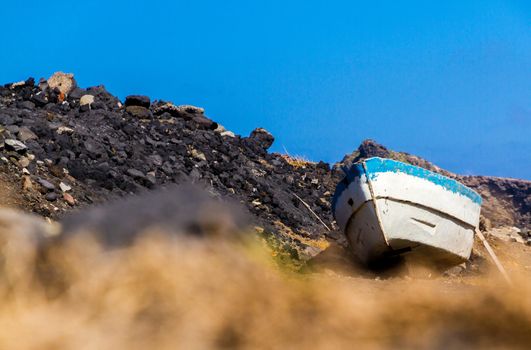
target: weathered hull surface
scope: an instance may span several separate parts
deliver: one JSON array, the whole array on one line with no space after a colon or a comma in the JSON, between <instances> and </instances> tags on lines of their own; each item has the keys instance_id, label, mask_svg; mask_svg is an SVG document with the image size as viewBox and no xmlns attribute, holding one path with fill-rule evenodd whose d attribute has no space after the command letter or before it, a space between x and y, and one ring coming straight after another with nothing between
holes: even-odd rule
<instances>
[{"instance_id":1,"label":"weathered hull surface","mask_svg":"<svg viewBox=\"0 0 531 350\"><path fill-rule=\"evenodd\" d=\"M454 180L418 167L388 159L371 158L354 165L346 171L346 177L337 187L332 204L334 215L339 226L345 233L354 252L361 261L369 263L389 255L404 253L426 258L435 263L448 264L458 263L468 259L472 249L474 230L478 225L482 198L474 191Z\"/></svg>"}]
</instances>

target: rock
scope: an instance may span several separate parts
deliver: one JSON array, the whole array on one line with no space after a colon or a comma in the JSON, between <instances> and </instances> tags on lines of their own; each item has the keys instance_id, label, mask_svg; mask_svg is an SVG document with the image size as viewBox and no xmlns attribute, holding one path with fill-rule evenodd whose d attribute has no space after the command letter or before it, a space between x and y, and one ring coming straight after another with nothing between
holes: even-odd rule
<instances>
[{"instance_id":1,"label":"rock","mask_svg":"<svg viewBox=\"0 0 531 350\"><path fill-rule=\"evenodd\" d=\"M30 162L30 160L26 157L21 157L18 161L20 167L25 168L27 168L29 166Z\"/></svg>"},{"instance_id":2,"label":"rock","mask_svg":"<svg viewBox=\"0 0 531 350\"><path fill-rule=\"evenodd\" d=\"M12 139L7 139L4 141L7 149L10 149L20 153L26 151L27 147L25 144L20 141Z\"/></svg>"},{"instance_id":3,"label":"rock","mask_svg":"<svg viewBox=\"0 0 531 350\"><path fill-rule=\"evenodd\" d=\"M203 116L196 116L192 118L193 121L201 127L202 127L209 130L215 130L218 126L218 124L207 118Z\"/></svg>"},{"instance_id":4,"label":"rock","mask_svg":"<svg viewBox=\"0 0 531 350\"><path fill-rule=\"evenodd\" d=\"M317 163L317 168L321 169L328 172L329 170L330 172L330 165L328 163L321 161L319 161L318 165Z\"/></svg>"},{"instance_id":5,"label":"rock","mask_svg":"<svg viewBox=\"0 0 531 350\"><path fill-rule=\"evenodd\" d=\"M140 171L132 168L127 170L127 174L132 177L136 179L142 179L146 176Z\"/></svg>"},{"instance_id":6,"label":"rock","mask_svg":"<svg viewBox=\"0 0 531 350\"><path fill-rule=\"evenodd\" d=\"M192 149L191 152L192 157L194 157L194 158L202 161L206 161L207 160L205 154L201 152L196 150L197 149Z\"/></svg>"},{"instance_id":7,"label":"rock","mask_svg":"<svg viewBox=\"0 0 531 350\"><path fill-rule=\"evenodd\" d=\"M39 94L34 95L31 99L31 101L36 105L34 106L43 107L50 102L48 100L48 99L44 93L42 92L37 93Z\"/></svg>"},{"instance_id":8,"label":"rock","mask_svg":"<svg viewBox=\"0 0 531 350\"><path fill-rule=\"evenodd\" d=\"M139 119L151 119L152 115L150 111L146 108L141 106L129 106L127 107L126 108L126 112L130 114L132 116Z\"/></svg>"},{"instance_id":9,"label":"rock","mask_svg":"<svg viewBox=\"0 0 531 350\"><path fill-rule=\"evenodd\" d=\"M83 144L86 150L91 157L96 158L102 157L106 153L105 150L101 144L94 141L94 140L90 139L86 140Z\"/></svg>"},{"instance_id":10,"label":"rock","mask_svg":"<svg viewBox=\"0 0 531 350\"><path fill-rule=\"evenodd\" d=\"M361 145L359 146L358 151L360 152L360 156L364 158L373 157L390 158L390 153L387 148L371 139L368 139L363 141Z\"/></svg>"},{"instance_id":11,"label":"rock","mask_svg":"<svg viewBox=\"0 0 531 350\"><path fill-rule=\"evenodd\" d=\"M48 167L49 170L52 175L56 177L60 178L64 176L64 169L62 166L55 164L49 164Z\"/></svg>"},{"instance_id":12,"label":"rock","mask_svg":"<svg viewBox=\"0 0 531 350\"><path fill-rule=\"evenodd\" d=\"M52 89L56 88L64 95L69 94L77 85L73 74L69 74L61 72L55 72L47 81L48 87Z\"/></svg>"},{"instance_id":13,"label":"rock","mask_svg":"<svg viewBox=\"0 0 531 350\"><path fill-rule=\"evenodd\" d=\"M78 87L76 87L70 92L69 97L69 98L74 99L81 99L85 94L86 96L86 92L85 90Z\"/></svg>"},{"instance_id":14,"label":"rock","mask_svg":"<svg viewBox=\"0 0 531 350\"><path fill-rule=\"evenodd\" d=\"M222 137L223 136L234 138L235 136L236 135L232 132L225 129L222 125L218 124L217 123L217 127L214 131L219 133Z\"/></svg>"},{"instance_id":15,"label":"rock","mask_svg":"<svg viewBox=\"0 0 531 350\"><path fill-rule=\"evenodd\" d=\"M33 185L30 177L28 176L24 176L22 182L22 189L25 191L30 191L33 189Z\"/></svg>"},{"instance_id":16,"label":"rock","mask_svg":"<svg viewBox=\"0 0 531 350\"><path fill-rule=\"evenodd\" d=\"M61 126L57 129L57 133L60 135L65 134L71 134L75 131L73 129L65 126Z\"/></svg>"},{"instance_id":17,"label":"rock","mask_svg":"<svg viewBox=\"0 0 531 350\"><path fill-rule=\"evenodd\" d=\"M262 128L255 128L251 133L249 137L249 139L250 139L257 142L264 150L267 150L273 144L274 140L274 138L272 134L271 134L266 130Z\"/></svg>"},{"instance_id":18,"label":"rock","mask_svg":"<svg viewBox=\"0 0 531 350\"><path fill-rule=\"evenodd\" d=\"M220 133L224 132L225 131L226 131L225 127L222 125L218 123L217 126L217 128L213 131Z\"/></svg>"},{"instance_id":19,"label":"rock","mask_svg":"<svg viewBox=\"0 0 531 350\"><path fill-rule=\"evenodd\" d=\"M145 178L145 185L149 188L153 188L157 183L156 177L148 174Z\"/></svg>"},{"instance_id":20,"label":"rock","mask_svg":"<svg viewBox=\"0 0 531 350\"><path fill-rule=\"evenodd\" d=\"M484 232L490 231L492 229L492 225L490 219L487 218L482 215L480 217L479 226L480 230Z\"/></svg>"},{"instance_id":21,"label":"rock","mask_svg":"<svg viewBox=\"0 0 531 350\"><path fill-rule=\"evenodd\" d=\"M131 106L139 106L147 108L149 108L151 104L150 98L148 96L138 95L131 95L126 97L125 104L126 107Z\"/></svg>"},{"instance_id":22,"label":"rock","mask_svg":"<svg viewBox=\"0 0 531 350\"><path fill-rule=\"evenodd\" d=\"M501 227L492 228L488 233L491 236L493 236L505 241L514 242L518 242L524 244L526 243L526 239L521 235L520 231L517 227L509 226L503 226Z\"/></svg>"},{"instance_id":23,"label":"rock","mask_svg":"<svg viewBox=\"0 0 531 350\"><path fill-rule=\"evenodd\" d=\"M224 131L220 133L220 135L226 137L234 138L237 136L233 133L235 132L229 131Z\"/></svg>"},{"instance_id":24,"label":"rock","mask_svg":"<svg viewBox=\"0 0 531 350\"><path fill-rule=\"evenodd\" d=\"M5 125L11 125L15 123L16 122L16 118L8 114L0 114L0 124Z\"/></svg>"},{"instance_id":25,"label":"rock","mask_svg":"<svg viewBox=\"0 0 531 350\"><path fill-rule=\"evenodd\" d=\"M32 131L27 127L21 127L18 132L18 139L23 142L25 142L29 140L34 140L38 138L38 136Z\"/></svg>"},{"instance_id":26,"label":"rock","mask_svg":"<svg viewBox=\"0 0 531 350\"><path fill-rule=\"evenodd\" d=\"M157 167L159 167L163 164L163 160L161 156L157 154L153 155L150 155L149 158L152 163ZM154 173L153 176L155 176Z\"/></svg>"},{"instance_id":27,"label":"rock","mask_svg":"<svg viewBox=\"0 0 531 350\"><path fill-rule=\"evenodd\" d=\"M35 104L33 102L29 101L22 101L17 104L17 107L22 109L33 110L35 108Z\"/></svg>"},{"instance_id":28,"label":"rock","mask_svg":"<svg viewBox=\"0 0 531 350\"><path fill-rule=\"evenodd\" d=\"M32 88L35 86L35 79L33 77L29 77L25 82L25 86Z\"/></svg>"},{"instance_id":29,"label":"rock","mask_svg":"<svg viewBox=\"0 0 531 350\"><path fill-rule=\"evenodd\" d=\"M461 264L450 268L448 270L444 271L443 275L447 277L457 277L463 273L466 269L466 264L464 263Z\"/></svg>"},{"instance_id":30,"label":"rock","mask_svg":"<svg viewBox=\"0 0 531 350\"><path fill-rule=\"evenodd\" d=\"M49 201L56 201L58 197L58 195L54 192L50 192L45 195L45 199Z\"/></svg>"},{"instance_id":31,"label":"rock","mask_svg":"<svg viewBox=\"0 0 531 350\"><path fill-rule=\"evenodd\" d=\"M183 112L189 113L192 114L204 114L204 109L202 108L191 105L180 105L176 107L178 108L177 109Z\"/></svg>"},{"instance_id":32,"label":"rock","mask_svg":"<svg viewBox=\"0 0 531 350\"><path fill-rule=\"evenodd\" d=\"M54 191L55 189L55 185L54 185L50 182L44 179L40 178L39 177L38 182L45 190L50 191Z\"/></svg>"},{"instance_id":33,"label":"rock","mask_svg":"<svg viewBox=\"0 0 531 350\"><path fill-rule=\"evenodd\" d=\"M14 89L18 87L22 87L26 85L26 82L24 81L18 81L20 82L15 82L10 84L9 87L12 89Z\"/></svg>"},{"instance_id":34,"label":"rock","mask_svg":"<svg viewBox=\"0 0 531 350\"><path fill-rule=\"evenodd\" d=\"M42 78L40 78L38 86L41 91L45 91L48 87L48 84L46 79Z\"/></svg>"},{"instance_id":35,"label":"rock","mask_svg":"<svg viewBox=\"0 0 531 350\"><path fill-rule=\"evenodd\" d=\"M89 108L94 103L95 99L96 98L92 95L87 95L89 94L85 95L84 95L81 97L79 102L80 106L83 106L88 105Z\"/></svg>"},{"instance_id":36,"label":"rock","mask_svg":"<svg viewBox=\"0 0 531 350\"><path fill-rule=\"evenodd\" d=\"M166 103L159 106L154 109L154 113L157 115L161 115L165 113L169 113L172 117L184 117L182 118L192 117L195 115L200 115L204 114L204 109L202 108L190 105L183 105L177 106L171 103Z\"/></svg>"},{"instance_id":37,"label":"rock","mask_svg":"<svg viewBox=\"0 0 531 350\"><path fill-rule=\"evenodd\" d=\"M62 192L67 192L71 190L72 189L71 186L68 185L62 182L59 185L60 188Z\"/></svg>"},{"instance_id":38,"label":"rock","mask_svg":"<svg viewBox=\"0 0 531 350\"><path fill-rule=\"evenodd\" d=\"M63 198L70 206L74 206L76 203L76 202L73 196L67 193L63 193Z\"/></svg>"},{"instance_id":39,"label":"rock","mask_svg":"<svg viewBox=\"0 0 531 350\"><path fill-rule=\"evenodd\" d=\"M20 128L16 125L10 125L6 127L6 131L7 130L12 134L17 134L19 132Z\"/></svg>"}]
</instances>

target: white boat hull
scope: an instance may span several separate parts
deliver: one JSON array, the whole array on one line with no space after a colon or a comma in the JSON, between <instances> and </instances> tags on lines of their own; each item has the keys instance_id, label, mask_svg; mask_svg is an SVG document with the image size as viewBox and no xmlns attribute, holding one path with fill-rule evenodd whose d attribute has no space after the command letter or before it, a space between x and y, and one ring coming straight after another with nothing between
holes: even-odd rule
<instances>
[{"instance_id":1,"label":"white boat hull","mask_svg":"<svg viewBox=\"0 0 531 350\"><path fill-rule=\"evenodd\" d=\"M476 193L456 181L417 167L387 159L372 158L354 166L347 171L347 178L338 187L333 201L334 215L338 224L344 231L355 254L362 262L369 263L389 255L403 254L415 254L438 264L454 264L469 259L473 243L474 229L479 223L481 199Z\"/></svg>"}]
</instances>

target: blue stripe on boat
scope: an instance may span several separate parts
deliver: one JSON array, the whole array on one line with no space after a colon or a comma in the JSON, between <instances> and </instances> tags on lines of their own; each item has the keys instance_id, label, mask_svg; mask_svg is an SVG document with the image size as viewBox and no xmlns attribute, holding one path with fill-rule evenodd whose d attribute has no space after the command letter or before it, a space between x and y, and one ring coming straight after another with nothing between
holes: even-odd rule
<instances>
[{"instance_id":1,"label":"blue stripe on boat","mask_svg":"<svg viewBox=\"0 0 531 350\"><path fill-rule=\"evenodd\" d=\"M482 199L479 194L455 180L420 167L415 166L390 159L386 159L375 157L363 161L366 165L369 179L375 179L380 173L389 172L399 172L425 179L450 191L465 196L470 199L475 203L481 206ZM354 178L359 177L365 172L361 163L357 163L352 165L350 169L346 172L346 178L338 184L332 202L332 209L334 213L337 202L341 194L348 186Z\"/></svg>"},{"instance_id":2,"label":"blue stripe on boat","mask_svg":"<svg viewBox=\"0 0 531 350\"><path fill-rule=\"evenodd\" d=\"M458 193L467 197L477 204L481 205L482 199L479 194L455 180L423 168L389 159L376 158L372 158L365 161L368 175L371 180L377 177L379 173L388 172L400 172L417 177L425 179L454 193Z\"/></svg>"}]
</instances>

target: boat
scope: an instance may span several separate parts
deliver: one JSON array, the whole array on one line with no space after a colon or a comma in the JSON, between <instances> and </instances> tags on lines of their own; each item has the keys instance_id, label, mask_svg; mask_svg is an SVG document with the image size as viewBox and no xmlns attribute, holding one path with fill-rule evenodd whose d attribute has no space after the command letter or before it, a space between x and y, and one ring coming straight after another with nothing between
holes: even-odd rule
<instances>
[{"instance_id":1,"label":"boat","mask_svg":"<svg viewBox=\"0 0 531 350\"><path fill-rule=\"evenodd\" d=\"M429 170L391 159L375 157L355 163L349 168L344 168L345 177L337 186L332 202L332 209L336 222L344 233L355 256L362 262L369 265L391 257L408 255L429 261L435 265L447 266L461 263L469 259L474 239L474 231L478 227L482 200L479 194L455 180Z\"/></svg>"}]
</instances>

